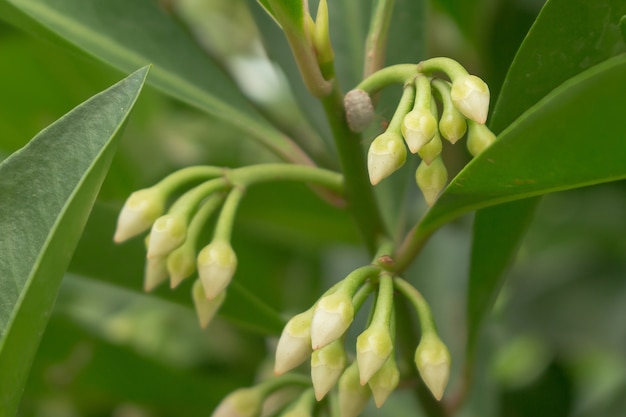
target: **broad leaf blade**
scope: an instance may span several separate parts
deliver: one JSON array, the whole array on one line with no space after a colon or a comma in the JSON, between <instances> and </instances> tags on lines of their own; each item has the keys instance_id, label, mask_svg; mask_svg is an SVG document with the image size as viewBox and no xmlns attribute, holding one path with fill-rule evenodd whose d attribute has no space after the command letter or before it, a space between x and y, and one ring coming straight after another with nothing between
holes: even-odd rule
<instances>
[{"instance_id":1,"label":"broad leaf blade","mask_svg":"<svg viewBox=\"0 0 626 417\"><path fill-rule=\"evenodd\" d=\"M491 127L496 132L500 132L531 106L560 84L590 67L624 50L624 46L615 28L620 16L626 12L626 5L621 1L610 0L600 4L594 1L578 0L574 4L569 0L550 0L544 7L517 54L507 76L491 120ZM474 222L474 231L468 289L468 337L467 352L471 355L481 323L491 307L502 284L503 275L510 263L524 234L540 198L534 197L527 200L514 202L477 211ZM567 12L567 19L562 18Z\"/></svg>"},{"instance_id":2,"label":"broad leaf blade","mask_svg":"<svg viewBox=\"0 0 626 417\"><path fill-rule=\"evenodd\" d=\"M110 164L121 129L143 85L148 69L144 68L79 106L40 133L25 147L0 164L0 254L0 292L2 296L0 307L0 409L8 415L14 414L35 352L57 293L61 279L80 236L98 191Z\"/></svg>"}]
</instances>

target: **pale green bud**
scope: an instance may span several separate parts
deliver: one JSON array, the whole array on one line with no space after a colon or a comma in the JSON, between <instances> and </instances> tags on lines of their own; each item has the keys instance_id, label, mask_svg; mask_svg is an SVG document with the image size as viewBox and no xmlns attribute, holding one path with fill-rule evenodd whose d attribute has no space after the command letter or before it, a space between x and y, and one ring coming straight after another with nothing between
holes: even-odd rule
<instances>
[{"instance_id":1,"label":"pale green bud","mask_svg":"<svg viewBox=\"0 0 626 417\"><path fill-rule=\"evenodd\" d=\"M324 347L313 352L311 358L311 377L315 392L316 399L320 401L336 383L346 366L347 358L342 340L338 339Z\"/></svg>"},{"instance_id":2,"label":"pale green bud","mask_svg":"<svg viewBox=\"0 0 626 417\"><path fill-rule=\"evenodd\" d=\"M146 261L144 273L144 291L149 292L151 291L163 282L167 280L168 274L165 257L156 257L154 258L148 258Z\"/></svg>"},{"instance_id":3,"label":"pale green bud","mask_svg":"<svg viewBox=\"0 0 626 417\"><path fill-rule=\"evenodd\" d=\"M256 417L260 415L264 398L262 394L258 389L252 388L242 388L234 391L222 400L222 401L213 412L211 417Z\"/></svg>"},{"instance_id":4,"label":"pale green bud","mask_svg":"<svg viewBox=\"0 0 626 417\"><path fill-rule=\"evenodd\" d=\"M480 154L494 142L496 141L496 136L490 130L486 125L469 122L469 129L467 141L467 146L470 153L474 156L476 156Z\"/></svg>"},{"instance_id":5,"label":"pale green bud","mask_svg":"<svg viewBox=\"0 0 626 417\"><path fill-rule=\"evenodd\" d=\"M395 390L399 383L400 377L400 373L396 363L394 355L392 353L382 366L372 377L369 382L369 385L373 395L376 406L380 408L384 403L392 392Z\"/></svg>"},{"instance_id":6,"label":"pale green bud","mask_svg":"<svg viewBox=\"0 0 626 417\"><path fill-rule=\"evenodd\" d=\"M279 339L276 351L274 371L275 375L280 375L296 367L306 360L311 353L311 323L313 316L313 308L291 318L285 326Z\"/></svg>"},{"instance_id":7,"label":"pale green bud","mask_svg":"<svg viewBox=\"0 0 626 417\"><path fill-rule=\"evenodd\" d=\"M465 135L467 128L466 118L453 106L445 107L445 105L439 122L439 131L443 137L451 143L454 144Z\"/></svg>"},{"instance_id":8,"label":"pale green bud","mask_svg":"<svg viewBox=\"0 0 626 417\"><path fill-rule=\"evenodd\" d=\"M483 80L476 76L467 74L464 74L457 77L453 80L451 91L451 98L455 106L464 116L481 124L485 123L487 119L489 108L490 95L488 86Z\"/></svg>"},{"instance_id":9,"label":"pale green bud","mask_svg":"<svg viewBox=\"0 0 626 417\"><path fill-rule=\"evenodd\" d=\"M439 195L446 185L448 178L447 170L441 157L437 157L429 166L422 160L416 171L416 182L423 194L428 205L431 206L435 203Z\"/></svg>"},{"instance_id":10,"label":"pale green bud","mask_svg":"<svg viewBox=\"0 0 626 417\"><path fill-rule=\"evenodd\" d=\"M114 240L117 244L148 230L156 219L163 213L165 201L164 195L156 188L152 187L136 191L129 196L124 205L118 217Z\"/></svg>"},{"instance_id":11,"label":"pale green bud","mask_svg":"<svg viewBox=\"0 0 626 417\"><path fill-rule=\"evenodd\" d=\"M288 407L286 411L281 414L280 413L280 417L313 417L314 405L315 402L311 388L302 393L297 400Z\"/></svg>"},{"instance_id":12,"label":"pale green bud","mask_svg":"<svg viewBox=\"0 0 626 417\"><path fill-rule=\"evenodd\" d=\"M425 108L416 108L407 113L403 119L401 128L406 143L412 153L416 153L427 143L434 137L437 131L437 122L431 111Z\"/></svg>"},{"instance_id":13,"label":"pale green bud","mask_svg":"<svg viewBox=\"0 0 626 417\"><path fill-rule=\"evenodd\" d=\"M226 291L222 291L216 298L209 300L206 298L203 286L201 280L197 279L192 288L192 297L200 325L203 329L207 327L223 303L226 297Z\"/></svg>"},{"instance_id":14,"label":"pale green bud","mask_svg":"<svg viewBox=\"0 0 626 417\"><path fill-rule=\"evenodd\" d=\"M168 214L158 218L154 223L151 230L147 253L147 258L158 257L163 257L167 255L182 244L186 238L187 230L186 220L181 216L173 214Z\"/></svg>"},{"instance_id":15,"label":"pale green bud","mask_svg":"<svg viewBox=\"0 0 626 417\"><path fill-rule=\"evenodd\" d=\"M196 269L196 257L194 251L193 245L189 245L185 243L184 244L172 251L167 257L167 267L170 278L170 286L172 289L177 287L183 280L193 274Z\"/></svg>"},{"instance_id":16,"label":"pale green bud","mask_svg":"<svg viewBox=\"0 0 626 417\"><path fill-rule=\"evenodd\" d=\"M237 257L231 246L227 241L221 240L213 240L211 243L203 248L198 255L197 260L197 265L198 273L204 287L206 298L210 300L214 298L226 288L232 279L237 266Z\"/></svg>"},{"instance_id":17,"label":"pale green bud","mask_svg":"<svg viewBox=\"0 0 626 417\"><path fill-rule=\"evenodd\" d=\"M360 132L366 129L372 121L374 117L374 107L370 95L363 90L355 89L347 93L344 98L344 105L347 121L350 128L353 132Z\"/></svg>"},{"instance_id":18,"label":"pale green bud","mask_svg":"<svg viewBox=\"0 0 626 417\"><path fill-rule=\"evenodd\" d=\"M354 308L352 302L352 298L347 294L343 292L336 292L321 298L318 303L315 309L311 325L311 340L313 349L319 349L340 338L348 328L352 322L354 317Z\"/></svg>"},{"instance_id":19,"label":"pale green bud","mask_svg":"<svg viewBox=\"0 0 626 417\"><path fill-rule=\"evenodd\" d=\"M376 185L382 180L390 175L402 166L406 159L407 151L401 136L391 132L385 132L374 139L370 146L368 153L368 169L370 181L372 185Z\"/></svg>"},{"instance_id":20,"label":"pale green bud","mask_svg":"<svg viewBox=\"0 0 626 417\"><path fill-rule=\"evenodd\" d=\"M418 152L418 154L423 161L427 164L431 164L436 158L440 156L443 147L441 139L439 134L435 134L435 135L429 142L422 146Z\"/></svg>"},{"instance_id":21,"label":"pale green bud","mask_svg":"<svg viewBox=\"0 0 626 417\"><path fill-rule=\"evenodd\" d=\"M423 335L417 348L415 354L415 362L422 379L433 395L437 400L441 399L449 379L451 359L448 349L435 333L431 332Z\"/></svg>"},{"instance_id":22,"label":"pale green bud","mask_svg":"<svg viewBox=\"0 0 626 417\"><path fill-rule=\"evenodd\" d=\"M360 377L360 381L361 385L365 385L370 379L382 366L388 358L393 349L393 343L388 326L378 325L371 325L367 329L358 336L356 346L357 360Z\"/></svg>"},{"instance_id":23,"label":"pale green bud","mask_svg":"<svg viewBox=\"0 0 626 417\"><path fill-rule=\"evenodd\" d=\"M338 384L340 417L356 417L364 410L371 395L371 391L368 385L362 386L359 380L359 373L356 361L346 369L340 378Z\"/></svg>"}]
</instances>

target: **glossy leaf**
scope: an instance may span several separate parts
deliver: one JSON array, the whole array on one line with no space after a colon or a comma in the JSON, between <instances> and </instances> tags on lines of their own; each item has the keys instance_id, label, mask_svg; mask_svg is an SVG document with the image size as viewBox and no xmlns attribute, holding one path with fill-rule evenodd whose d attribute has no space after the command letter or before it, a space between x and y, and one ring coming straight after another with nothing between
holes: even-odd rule
<instances>
[{"instance_id":1,"label":"glossy leaf","mask_svg":"<svg viewBox=\"0 0 626 417\"><path fill-rule=\"evenodd\" d=\"M148 69L144 68L79 106L40 133L25 147L0 164L0 254L0 291L3 300L0 309L0 408L11 416L16 409L32 359L48 319L62 277L111 161L121 129L143 85Z\"/></svg>"},{"instance_id":2,"label":"glossy leaf","mask_svg":"<svg viewBox=\"0 0 626 417\"><path fill-rule=\"evenodd\" d=\"M601 4L588 0L578 0L576 5L564 0L552 0L547 3L526 38L516 56L505 81L491 120L491 127L496 132L500 132L531 106L564 81L623 50L624 46L615 30L620 14L626 13L626 6L623 2L610 0ZM504 272L509 265L537 205L539 198L535 197L525 201L515 202L476 211L468 290L468 352L472 351L481 322L490 309L502 282ZM568 10L568 19L563 19L563 10Z\"/></svg>"}]
</instances>

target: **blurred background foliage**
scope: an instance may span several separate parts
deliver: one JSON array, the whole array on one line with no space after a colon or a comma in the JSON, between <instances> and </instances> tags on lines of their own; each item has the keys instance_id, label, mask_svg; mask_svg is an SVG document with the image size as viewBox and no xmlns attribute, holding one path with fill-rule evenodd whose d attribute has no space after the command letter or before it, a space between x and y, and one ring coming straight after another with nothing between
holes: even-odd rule
<instances>
[{"instance_id":1,"label":"blurred background foliage","mask_svg":"<svg viewBox=\"0 0 626 417\"><path fill-rule=\"evenodd\" d=\"M249 141L243 141L232 128L149 89L142 94L64 283L34 364L19 415L24 417L73 416L153 417L206 415L229 390L248 385L269 371L274 342L264 336L280 331L280 315L297 312L314 302L321 290L367 259L350 219L322 202L305 186L286 184L255 187L245 199L236 225L233 244L241 260L236 277L252 295L263 301L273 324L263 327L245 320L245 305L226 302L223 314L202 333L189 303L189 282L174 291L159 289L156 297L140 294L143 264L141 241L116 247L110 242L115 214L130 191L150 185L177 168L195 164L234 166L274 160L272 156ZM462 416L618 416L626 409L626 183L621 182L550 195L543 199L480 340L477 370ZM116 81L121 74L83 56L29 36L0 22L0 159L24 145L37 132L82 101ZM326 137L318 104L313 104L299 83L290 57L274 55L284 47L283 43L264 49L255 26L260 10L251 2L223 0L169 0L161 5L187 25L199 43L223 65L252 100L271 112L292 112L292 121L307 120ZM416 28L426 33L426 47L391 42L390 60L413 51L415 62L425 56L450 55L487 80L495 97L519 44L542 6L542 0L434 0L423 9L428 26ZM471 218L467 217L440 229L407 275L431 302L443 339L449 343L453 358L463 358L466 275L469 258ZM409 389L396 393L380 413L370 407L363 415L418 416L422 414ZM366 2L354 1L352 19L345 25L334 24L344 33L334 35L333 42L354 42L367 24ZM343 86L348 89L360 77L342 60L362 63L362 56L340 55ZM454 362L451 392L459 380L461 359ZM267 61L267 54L282 64L282 73ZM405 215L416 218L422 208L415 197L415 210ZM86 269L100 268L104 277ZM297 111L296 100L308 113Z\"/></svg>"}]
</instances>

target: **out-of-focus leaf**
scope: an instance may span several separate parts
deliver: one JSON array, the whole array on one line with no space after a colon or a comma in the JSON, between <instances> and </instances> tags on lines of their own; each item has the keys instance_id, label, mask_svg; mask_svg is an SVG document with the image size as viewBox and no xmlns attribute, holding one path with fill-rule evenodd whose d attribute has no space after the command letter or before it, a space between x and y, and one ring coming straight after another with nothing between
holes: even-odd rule
<instances>
[{"instance_id":1,"label":"out-of-focus leaf","mask_svg":"<svg viewBox=\"0 0 626 417\"><path fill-rule=\"evenodd\" d=\"M79 106L36 136L26 147L12 155L0 165L0 254L0 291L3 295L0 312L0 409L12 416L16 409L31 362L46 324L62 277L111 161L121 129L143 85L148 69L144 67L124 80Z\"/></svg>"},{"instance_id":2,"label":"out-of-focus leaf","mask_svg":"<svg viewBox=\"0 0 626 417\"><path fill-rule=\"evenodd\" d=\"M500 132L531 106L563 82L590 67L624 50L625 46L617 32L617 26L620 16L626 13L626 3L612 0L601 3L590 0L577 0L576 4L563 0L551 0L546 4L519 50L509 71L491 119L491 128L496 132ZM468 291L468 353L473 350L480 324L490 309L502 281L504 272L509 264L532 216L538 201L538 197L526 201L514 202L477 211L475 218L473 250L471 260ZM481 303L474 300L475 294L483 294ZM560 163L562 156L557 154L553 163ZM554 119L564 123L569 123L569 119ZM585 161L585 154L579 154L580 161ZM560 141L557 137L550 139L552 143Z\"/></svg>"}]
</instances>

